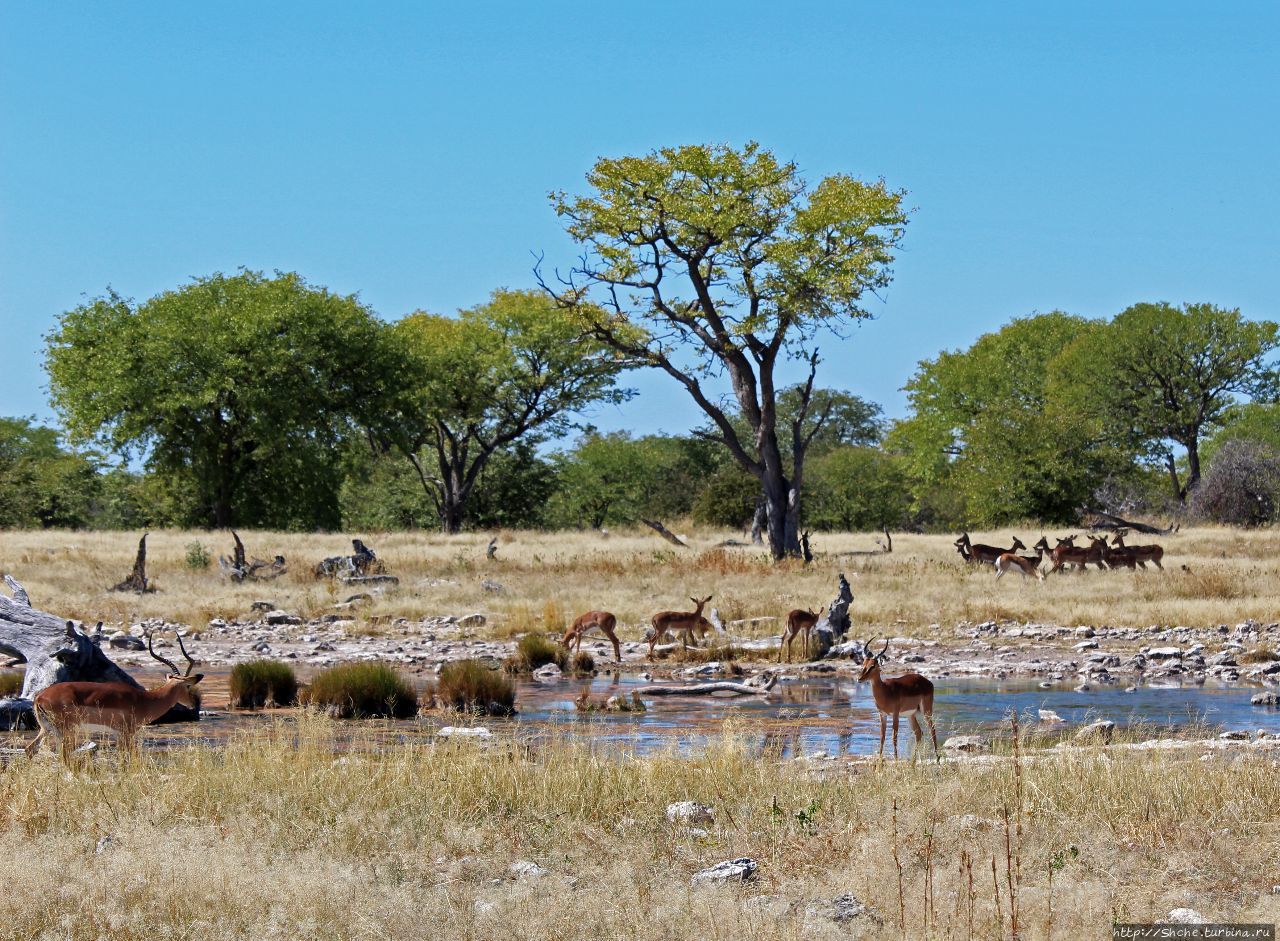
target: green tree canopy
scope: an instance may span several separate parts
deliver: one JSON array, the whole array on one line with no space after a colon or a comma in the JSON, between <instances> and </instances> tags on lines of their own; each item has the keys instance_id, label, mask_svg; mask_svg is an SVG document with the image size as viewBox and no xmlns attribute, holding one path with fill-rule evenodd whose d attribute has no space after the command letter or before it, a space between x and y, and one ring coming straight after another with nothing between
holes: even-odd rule
<instances>
[{"instance_id":1,"label":"green tree canopy","mask_svg":"<svg viewBox=\"0 0 1280 941\"><path fill-rule=\"evenodd\" d=\"M572 239L584 249L580 263L547 290L579 314L581 322L601 340L636 361L666 372L683 386L711 421L716 436L765 491L771 553L776 557L797 553L804 456L809 442L793 428L779 427L776 375L778 362L791 355L807 361L811 371L799 397L800 418L812 408L811 394L818 360L814 344L819 332L870 316L863 299L891 282L891 264L908 222L902 194L881 181L865 182L844 174L829 176L810 188L794 163L784 162L753 142L740 149L718 144L665 148L643 156L599 159L587 177L590 195L552 194L552 202ZM748 433L735 426L731 413L703 383L723 370ZM784 465L782 437L792 436L790 471Z\"/></svg>"},{"instance_id":2,"label":"green tree canopy","mask_svg":"<svg viewBox=\"0 0 1280 941\"><path fill-rule=\"evenodd\" d=\"M1105 328L1082 337L1058 360L1059 373L1091 377L1089 382L1062 386L1076 412L1102 420L1114 439L1160 460L1167 466L1173 491L1182 501L1201 478L1200 443L1220 424L1241 397L1273 402L1280 391L1280 373L1268 358L1280 343L1279 326L1274 322L1245 320L1239 310L1219 308L1206 303L1175 306L1163 303L1137 303L1116 316ZM1181 480L1172 444L1184 448L1187 467L1186 480Z\"/></svg>"},{"instance_id":3,"label":"green tree canopy","mask_svg":"<svg viewBox=\"0 0 1280 941\"><path fill-rule=\"evenodd\" d=\"M75 441L94 440L122 455L143 455L150 470L188 479L197 498L192 521L223 527L247 520L257 525L309 528L338 526L336 442L365 416L389 371L379 341L380 323L354 296L341 296L309 284L298 274L243 271L233 277L215 273L137 305L113 292L62 314L47 340L46 357L53 403Z\"/></svg>"},{"instance_id":4,"label":"green tree canopy","mask_svg":"<svg viewBox=\"0 0 1280 941\"><path fill-rule=\"evenodd\" d=\"M616 387L616 377L628 364L614 351L584 332L578 318L553 303L541 291L496 291L487 303L449 317L420 312L407 317L392 327L393 339L406 364L394 405L375 422L381 434L409 459L438 514L444 532L459 532L465 520L468 501L488 461L498 451L520 441L532 444L566 432L576 415L593 404L622 402L630 393Z\"/></svg>"},{"instance_id":5,"label":"green tree canopy","mask_svg":"<svg viewBox=\"0 0 1280 941\"><path fill-rule=\"evenodd\" d=\"M0 418L0 528L65 527L78 528L89 524L101 489L97 462L92 456L69 451L63 447L56 431L24 418Z\"/></svg>"}]
</instances>

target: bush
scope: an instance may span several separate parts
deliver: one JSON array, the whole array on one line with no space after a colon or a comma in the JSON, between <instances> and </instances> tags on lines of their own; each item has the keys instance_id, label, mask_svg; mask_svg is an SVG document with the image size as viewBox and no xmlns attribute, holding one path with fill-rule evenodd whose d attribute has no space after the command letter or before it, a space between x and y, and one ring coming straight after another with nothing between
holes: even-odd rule
<instances>
[{"instance_id":1,"label":"bush","mask_svg":"<svg viewBox=\"0 0 1280 941\"><path fill-rule=\"evenodd\" d=\"M514 655L505 664L508 672L519 673L531 672L549 663L554 663L562 670L566 669L568 662L568 651L558 643L539 633L530 633L523 636L519 641Z\"/></svg>"},{"instance_id":2,"label":"bush","mask_svg":"<svg viewBox=\"0 0 1280 941\"><path fill-rule=\"evenodd\" d=\"M305 693L305 702L324 707L334 718L367 718L386 717L400 719L412 717L418 710L417 696L412 688L397 671L386 665L377 663L352 663L339 665L318 673Z\"/></svg>"},{"instance_id":3,"label":"bush","mask_svg":"<svg viewBox=\"0 0 1280 941\"><path fill-rule=\"evenodd\" d=\"M229 683L232 708L259 709L269 702L277 706L291 706L297 703L299 685L293 668L287 664L272 660L255 660L235 665L231 672Z\"/></svg>"},{"instance_id":4,"label":"bush","mask_svg":"<svg viewBox=\"0 0 1280 941\"><path fill-rule=\"evenodd\" d=\"M1250 664L1269 663L1280 659L1276 652L1267 648L1256 648L1240 655L1237 658L1238 662L1245 664Z\"/></svg>"},{"instance_id":5,"label":"bush","mask_svg":"<svg viewBox=\"0 0 1280 941\"><path fill-rule=\"evenodd\" d=\"M494 715L509 715L514 712L515 694L515 685L508 677L476 660L461 660L448 663L442 667L433 695L438 705L460 711Z\"/></svg>"},{"instance_id":6,"label":"bush","mask_svg":"<svg viewBox=\"0 0 1280 941\"><path fill-rule=\"evenodd\" d=\"M187 544L185 559L186 567L191 570L202 570L208 568L211 562L211 558L207 549L198 541Z\"/></svg>"},{"instance_id":7,"label":"bush","mask_svg":"<svg viewBox=\"0 0 1280 941\"><path fill-rule=\"evenodd\" d=\"M0 672L0 698L16 697L20 694L24 680L24 673L16 670L5 670Z\"/></svg>"},{"instance_id":8,"label":"bush","mask_svg":"<svg viewBox=\"0 0 1280 941\"><path fill-rule=\"evenodd\" d=\"M591 654L585 651L579 650L572 658L570 662L570 672L578 674L591 674L595 672L595 661Z\"/></svg>"},{"instance_id":9,"label":"bush","mask_svg":"<svg viewBox=\"0 0 1280 941\"><path fill-rule=\"evenodd\" d=\"M1190 496L1190 509L1196 517L1216 522L1242 526L1257 526L1280 519L1280 453L1261 442L1238 439L1228 441L1221 446L1203 478Z\"/></svg>"}]
</instances>

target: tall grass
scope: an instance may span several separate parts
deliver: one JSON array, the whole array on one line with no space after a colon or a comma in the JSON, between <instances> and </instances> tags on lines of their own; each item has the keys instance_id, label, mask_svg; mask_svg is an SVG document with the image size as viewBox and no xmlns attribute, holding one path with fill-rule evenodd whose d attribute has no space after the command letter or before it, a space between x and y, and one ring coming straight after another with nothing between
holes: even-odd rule
<instances>
[{"instance_id":1,"label":"tall grass","mask_svg":"<svg viewBox=\"0 0 1280 941\"><path fill-rule=\"evenodd\" d=\"M458 711L492 715L511 715L514 711L516 692L514 683L502 673L478 661L468 659L447 663L442 667L436 684L432 692L437 705Z\"/></svg>"},{"instance_id":2,"label":"tall grass","mask_svg":"<svg viewBox=\"0 0 1280 941\"><path fill-rule=\"evenodd\" d=\"M332 716L338 718L373 718L382 717L400 719L412 717L418 710L417 694L400 674L391 667L378 663L359 662L339 665L317 673L302 697L306 703L323 707Z\"/></svg>"},{"instance_id":3,"label":"tall grass","mask_svg":"<svg viewBox=\"0 0 1280 941\"><path fill-rule=\"evenodd\" d=\"M509 673L528 673L548 664L554 664L563 670L569 666L569 653L563 646L543 635L535 633L530 633L521 637L517 643L515 652L505 665Z\"/></svg>"},{"instance_id":4,"label":"tall grass","mask_svg":"<svg viewBox=\"0 0 1280 941\"><path fill-rule=\"evenodd\" d=\"M1280 897L1272 895L1275 820L1280 819L1280 779L1263 753L1201 763L1199 755L1088 749L984 762L865 765L853 773L836 763L765 760L730 734L698 755L604 758L567 738L545 738L532 750L464 745L385 747L312 715L236 738L223 749L181 748L134 759L107 753L72 783L57 758L11 764L0 777L0 846L12 860L0 915L11 937L89 939L325 939L628 938L1007 938L1015 915L1021 939L1108 938L1112 921L1155 921L1176 907L1193 907L1211 921L1272 922L1280 915ZM690 890L690 875L705 866L742 855L760 864L759 890ZM667 803L688 799L708 803L717 813L709 833L694 833L665 820ZM881 922L832 923L822 913L832 898L849 893L875 909ZM512 861L530 859L552 871L542 880L515 880L507 874Z\"/></svg>"},{"instance_id":5,"label":"tall grass","mask_svg":"<svg viewBox=\"0 0 1280 941\"><path fill-rule=\"evenodd\" d=\"M24 681L24 673L16 670L2 670L0 674L0 698L14 697L20 694Z\"/></svg>"}]
</instances>

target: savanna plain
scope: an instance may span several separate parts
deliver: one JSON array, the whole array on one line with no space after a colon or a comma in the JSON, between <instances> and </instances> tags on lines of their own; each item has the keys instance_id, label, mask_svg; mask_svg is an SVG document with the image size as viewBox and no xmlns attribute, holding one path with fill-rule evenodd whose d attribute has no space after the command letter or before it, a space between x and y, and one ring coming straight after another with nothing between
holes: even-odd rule
<instances>
[{"instance_id":1,"label":"savanna plain","mask_svg":"<svg viewBox=\"0 0 1280 941\"><path fill-rule=\"evenodd\" d=\"M108 748L68 769L51 751L34 761L10 755L0 776L0 841L12 864L0 907L0 936L47 939L262 938L1108 938L1113 922L1152 921L1185 906L1213 921L1277 921L1280 768L1272 750L1134 749L1125 744L1056 747L1051 737L1009 725L990 754L930 760L815 762L749 746L745 718L730 719L705 750L647 752L551 730L534 740L415 739L399 745L372 719L360 726L290 709L210 745L193 726L189 741L133 755ZM1280 617L1280 532L1202 528L1163 537L1165 569L1056 575L1041 583L965 566L948 536L896 535L889 554L868 534L819 534L813 564L772 563L756 548L719 545L742 534L688 530L689 549L670 546L648 533L499 533L496 559L484 553L491 535L360 534L401 583L360 609L352 630L377 636L430 615L484 613L480 634L504 640L529 631L554 631L590 607L614 611L624 642L639 640L650 614L711 593L721 618L764 638L788 609L830 602L841 571L854 588L852 637L895 636L947 646L970 624L994 620L1066 625L1200 628ZM347 551L347 536L241 532L251 555L285 554L291 571L270 584L232 585L216 569L189 565L190 545L230 553L228 533L156 532L149 537L148 572L157 591L142 596L109 592L130 568L138 534L17 532L0 534L0 568L25 584L35 607L83 621L125 626L152 616L190 625L197 657L200 631L210 619L243 617L257 599L308 618L327 612L349 592L310 575L315 561ZM751 882L694 886L690 878L705 867L742 856L760 867ZM676 800L705 803L713 815L695 823L669 819L665 811ZM975 542L1036 541L1039 527L971 534ZM352 749L350 738L366 734L379 744Z\"/></svg>"}]
</instances>

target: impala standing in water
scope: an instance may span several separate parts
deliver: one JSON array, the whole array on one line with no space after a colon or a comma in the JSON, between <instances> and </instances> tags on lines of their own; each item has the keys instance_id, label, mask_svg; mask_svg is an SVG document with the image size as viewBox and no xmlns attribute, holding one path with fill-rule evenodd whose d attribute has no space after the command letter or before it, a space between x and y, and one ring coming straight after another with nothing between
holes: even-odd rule
<instances>
[{"instance_id":1,"label":"impala standing in water","mask_svg":"<svg viewBox=\"0 0 1280 941\"><path fill-rule=\"evenodd\" d=\"M933 719L934 688L931 681L918 673L908 673L886 679L881 676L881 660L885 656L889 643L887 639L881 651L873 654L869 646L864 644L862 669L858 682L871 680L874 702L880 714L880 758L883 759L887 716L893 716L893 758L898 759L897 742L900 715L907 714L914 732L917 750L923 738L921 717L928 721L935 753L935 759L940 760L936 731Z\"/></svg>"}]
</instances>

